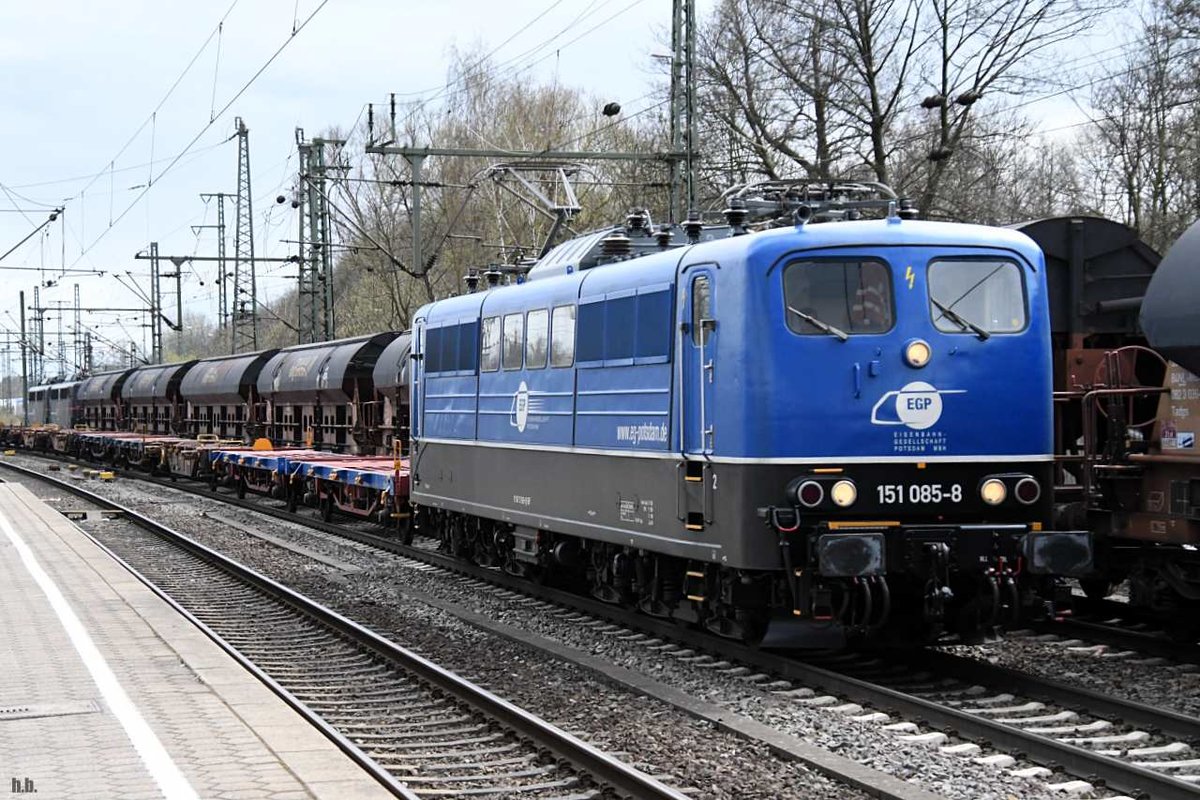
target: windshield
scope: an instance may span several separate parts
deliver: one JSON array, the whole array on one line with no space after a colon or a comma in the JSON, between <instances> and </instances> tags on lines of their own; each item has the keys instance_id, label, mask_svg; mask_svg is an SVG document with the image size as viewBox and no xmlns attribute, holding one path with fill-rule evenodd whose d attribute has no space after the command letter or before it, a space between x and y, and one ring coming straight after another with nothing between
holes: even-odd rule
<instances>
[{"instance_id":1,"label":"windshield","mask_svg":"<svg viewBox=\"0 0 1200 800\"><path fill-rule=\"evenodd\" d=\"M849 259L792 262L784 271L785 312L789 329L799 334L843 336L847 334L882 333L893 327L893 305L889 268L881 261Z\"/></svg>"},{"instance_id":2,"label":"windshield","mask_svg":"<svg viewBox=\"0 0 1200 800\"><path fill-rule=\"evenodd\" d=\"M966 332L1009 333L1023 330L1026 324L1026 306L1020 268L1016 263L1005 260L934 260L928 268L928 286L931 315L936 329L956 333Z\"/></svg>"}]
</instances>

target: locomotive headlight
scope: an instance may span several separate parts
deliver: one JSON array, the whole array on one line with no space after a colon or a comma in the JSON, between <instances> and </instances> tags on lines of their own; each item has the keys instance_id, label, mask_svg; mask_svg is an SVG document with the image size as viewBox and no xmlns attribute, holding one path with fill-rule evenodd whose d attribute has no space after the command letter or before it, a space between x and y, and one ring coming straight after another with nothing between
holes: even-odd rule
<instances>
[{"instance_id":1,"label":"locomotive headlight","mask_svg":"<svg viewBox=\"0 0 1200 800\"><path fill-rule=\"evenodd\" d=\"M830 497L837 506L842 507L847 507L853 504L857 498L857 490L855 485L851 480L842 479L833 484L830 491Z\"/></svg>"},{"instance_id":2,"label":"locomotive headlight","mask_svg":"<svg viewBox=\"0 0 1200 800\"><path fill-rule=\"evenodd\" d=\"M980 487L980 495L982 500L988 505L995 506L1003 502L1007 496L1007 488L1003 482L996 478L989 478L982 483Z\"/></svg>"},{"instance_id":3,"label":"locomotive headlight","mask_svg":"<svg viewBox=\"0 0 1200 800\"><path fill-rule=\"evenodd\" d=\"M931 348L929 344L923 340L919 339L914 339L905 346L904 355L905 360L908 365L914 368L919 368L923 367L930 361L932 354Z\"/></svg>"}]
</instances>

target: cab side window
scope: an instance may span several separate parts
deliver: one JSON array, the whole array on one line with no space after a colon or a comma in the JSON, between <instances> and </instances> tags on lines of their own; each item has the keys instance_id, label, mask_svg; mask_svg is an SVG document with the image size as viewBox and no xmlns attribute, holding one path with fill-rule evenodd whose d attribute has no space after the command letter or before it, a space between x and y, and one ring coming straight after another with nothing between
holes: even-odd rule
<instances>
[{"instance_id":1,"label":"cab side window","mask_svg":"<svg viewBox=\"0 0 1200 800\"><path fill-rule=\"evenodd\" d=\"M706 319L712 319L712 301L711 282L709 276L701 275L695 278L692 283L692 309L691 330L693 343L699 346L703 346L707 343L708 331L703 329L701 322Z\"/></svg>"},{"instance_id":2,"label":"cab side window","mask_svg":"<svg viewBox=\"0 0 1200 800\"><path fill-rule=\"evenodd\" d=\"M574 305L558 306L553 309L551 332L551 366L557 368L572 366L575 352L575 321L576 313Z\"/></svg>"},{"instance_id":3,"label":"cab side window","mask_svg":"<svg viewBox=\"0 0 1200 800\"><path fill-rule=\"evenodd\" d=\"M503 336L502 365L504 370L519 370L522 365L524 338L524 314L516 313L503 316Z\"/></svg>"},{"instance_id":4,"label":"cab side window","mask_svg":"<svg viewBox=\"0 0 1200 800\"><path fill-rule=\"evenodd\" d=\"M549 313L545 308L528 312L526 319L526 338L525 361L526 369L540 369L546 367L549 330Z\"/></svg>"},{"instance_id":5,"label":"cab side window","mask_svg":"<svg viewBox=\"0 0 1200 800\"><path fill-rule=\"evenodd\" d=\"M501 341L500 317L489 317L482 321L480 371L494 371L499 370Z\"/></svg>"}]
</instances>

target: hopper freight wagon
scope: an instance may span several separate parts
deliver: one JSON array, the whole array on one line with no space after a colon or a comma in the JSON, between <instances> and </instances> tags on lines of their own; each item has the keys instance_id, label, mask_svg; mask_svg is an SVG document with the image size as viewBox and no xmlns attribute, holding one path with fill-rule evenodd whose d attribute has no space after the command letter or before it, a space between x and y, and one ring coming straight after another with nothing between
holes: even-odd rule
<instances>
[{"instance_id":1,"label":"hopper freight wagon","mask_svg":"<svg viewBox=\"0 0 1200 800\"><path fill-rule=\"evenodd\" d=\"M280 350L263 365L257 381L258 417L263 423L263 435L277 446L306 447L344 453L371 454L383 449L379 410L373 383L373 371L380 355L399 334L393 331L332 342L296 346Z\"/></svg>"},{"instance_id":2,"label":"hopper freight wagon","mask_svg":"<svg viewBox=\"0 0 1200 800\"><path fill-rule=\"evenodd\" d=\"M192 437L212 436L222 440L237 440L252 441L260 435L260 427L252 412L259 406L257 381L264 366L279 350L267 350L262 352L199 360L182 378L179 388L179 395L183 405L183 415L179 428Z\"/></svg>"}]
</instances>

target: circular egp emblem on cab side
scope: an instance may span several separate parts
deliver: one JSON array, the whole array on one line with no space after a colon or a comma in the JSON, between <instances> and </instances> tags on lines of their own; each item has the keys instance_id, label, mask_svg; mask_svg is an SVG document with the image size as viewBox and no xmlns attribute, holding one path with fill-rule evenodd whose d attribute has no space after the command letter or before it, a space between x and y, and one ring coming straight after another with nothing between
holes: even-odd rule
<instances>
[{"instance_id":1,"label":"circular egp emblem on cab side","mask_svg":"<svg viewBox=\"0 0 1200 800\"><path fill-rule=\"evenodd\" d=\"M943 408L942 395L965 393L966 390L940 390L925 381L915 381L907 384L900 389L887 392L879 399L872 410L871 423L877 425L904 425L911 429L922 430L930 428L939 421ZM893 401L894 419L887 419L889 400Z\"/></svg>"},{"instance_id":2,"label":"circular egp emblem on cab side","mask_svg":"<svg viewBox=\"0 0 1200 800\"><path fill-rule=\"evenodd\" d=\"M523 433L527 426L529 410L529 391L526 383L523 380L519 385L518 389L514 395L513 404L513 418L510 423L519 431Z\"/></svg>"}]
</instances>

